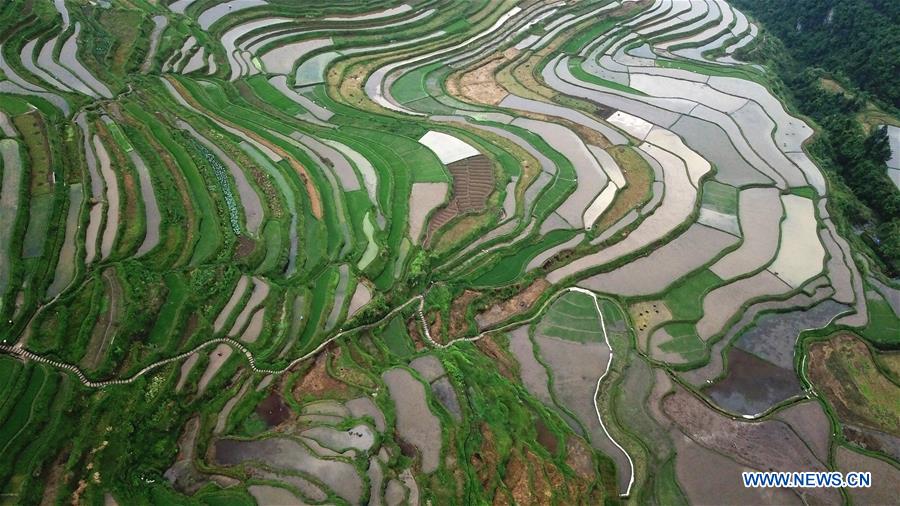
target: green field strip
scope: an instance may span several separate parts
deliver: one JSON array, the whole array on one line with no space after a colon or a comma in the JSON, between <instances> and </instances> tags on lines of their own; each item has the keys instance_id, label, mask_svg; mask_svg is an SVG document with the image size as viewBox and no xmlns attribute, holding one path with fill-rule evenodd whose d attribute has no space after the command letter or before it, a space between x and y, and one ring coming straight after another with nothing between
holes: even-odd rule
<instances>
[{"instance_id":1,"label":"green field strip","mask_svg":"<svg viewBox=\"0 0 900 506\"><path fill-rule=\"evenodd\" d=\"M537 327L537 331L544 335L583 343L594 342L601 342L605 340L600 324L600 319L592 298L584 294L576 292L566 292L553 302L542 317Z\"/></svg>"},{"instance_id":2,"label":"green field strip","mask_svg":"<svg viewBox=\"0 0 900 506\"><path fill-rule=\"evenodd\" d=\"M394 167L386 160L384 151L379 151L380 145L363 138L346 136L345 134L348 129L342 128L335 131L325 133L321 138L339 142L343 144L357 152L370 163L375 171L377 180L376 202L374 203L379 209L384 210L390 209L392 195L393 175Z\"/></svg>"},{"instance_id":3,"label":"green field strip","mask_svg":"<svg viewBox=\"0 0 900 506\"><path fill-rule=\"evenodd\" d=\"M711 76L730 77L755 82L769 88L768 83L764 80L762 75L753 70L751 66L743 66L739 67L710 64L705 64L691 60L677 60L657 59L656 62L659 67L666 68L674 68Z\"/></svg>"},{"instance_id":4,"label":"green field strip","mask_svg":"<svg viewBox=\"0 0 900 506\"><path fill-rule=\"evenodd\" d=\"M263 101L270 104L281 112L293 116L307 112L307 110L280 92L272 85L268 81L263 75L258 75L249 78L245 81L259 98Z\"/></svg>"},{"instance_id":5,"label":"green field strip","mask_svg":"<svg viewBox=\"0 0 900 506\"><path fill-rule=\"evenodd\" d=\"M11 450L22 443L19 437L35 415L35 409L40 412L45 406L34 407L36 403L43 404L42 398L47 397L46 391L53 390L51 375L44 366L34 366L21 396L16 402L8 416L0 427L0 462L11 463L14 456Z\"/></svg>"},{"instance_id":6,"label":"green field strip","mask_svg":"<svg viewBox=\"0 0 900 506\"><path fill-rule=\"evenodd\" d=\"M328 246L329 242L325 235L330 235L325 224L315 218L308 209L304 209L303 231L302 235L304 239L297 260L298 270L301 266L304 272L315 272L320 271L323 267L322 263L328 260Z\"/></svg>"},{"instance_id":7,"label":"green field strip","mask_svg":"<svg viewBox=\"0 0 900 506\"><path fill-rule=\"evenodd\" d=\"M3 172L0 181L0 310L3 309L3 298L9 288L14 266L20 256L14 245L16 244L17 226L24 218L18 211L22 195L24 191L25 174L23 170L16 170L11 166L17 161L21 163L20 145L15 141L10 139L2 139L0 143L0 150L5 156L0 158L0 168ZM13 163L4 165L4 157L9 157Z\"/></svg>"},{"instance_id":8,"label":"green field strip","mask_svg":"<svg viewBox=\"0 0 900 506\"><path fill-rule=\"evenodd\" d=\"M391 191L389 206L382 207L388 220L388 232L386 243L390 252L397 251L405 237L408 220L409 194L412 185L411 170L406 159L376 142L368 132L350 127L345 127L341 129L346 135L343 139L349 141L348 146L355 147L364 143L380 156L384 166L375 159L370 159L373 164L378 163L377 167L384 167L389 168L391 186L380 184L380 187Z\"/></svg>"},{"instance_id":9,"label":"green field strip","mask_svg":"<svg viewBox=\"0 0 900 506\"><path fill-rule=\"evenodd\" d=\"M532 258L545 251L572 238L577 232L569 230L554 230L541 238L538 242L525 246L520 246L511 254L500 256L496 260L479 267L478 272L487 271L471 280L474 286L496 286L513 282L523 273L525 268Z\"/></svg>"},{"instance_id":10,"label":"green field strip","mask_svg":"<svg viewBox=\"0 0 900 506\"><path fill-rule=\"evenodd\" d=\"M48 235L49 223L55 207L54 205L55 197L51 194L44 194L31 197L30 202L28 220L25 236L22 243L22 258L27 259L39 257L43 255L45 245L49 239Z\"/></svg>"},{"instance_id":11,"label":"green field strip","mask_svg":"<svg viewBox=\"0 0 900 506\"><path fill-rule=\"evenodd\" d=\"M675 467L675 457L668 459L662 466L659 473L655 476L653 493L659 504L664 504L674 506L686 506L689 504L681 489L676 476Z\"/></svg>"},{"instance_id":12,"label":"green field strip","mask_svg":"<svg viewBox=\"0 0 900 506\"><path fill-rule=\"evenodd\" d=\"M34 476L46 460L51 458L56 452L56 446L62 444L64 433L70 422L65 416L52 416L52 412L64 410L71 405L74 392L73 383L63 380L58 390L47 395L53 395L46 408L40 415L42 426L38 428L35 424L31 424L30 431L31 438L26 448L20 454L15 467L18 471L17 476L9 480L11 485L20 475L23 479L19 487L20 497L25 501L29 500L28 496L41 489L42 481L39 476ZM36 437L32 434L40 430Z\"/></svg>"},{"instance_id":13,"label":"green field strip","mask_svg":"<svg viewBox=\"0 0 900 506\"><path fill-rule=\"evenodd\" d=\"M124 133L119 125L114 121L103 122L110 132L117 145L126 153L134 150L134 148L129 140Z\"/></svg>"},{"instance_id":14,"label":"green field strip","mask_svg":"<svg viewBox=\"0 0 900 506\"><path fill-rule=\"evenodd\" d=\"M207 173L212 175L206 178L216 181L219 192L212 193L220 193L224 206L222 213L225 218L224 221L229 223L231 232L236 236L241 235L243 231L239 210L239 205L235 196L235 185L227 169L214 153L196 139L189 137L187 143L198 166L203 167Z\"/></svg>"},{"instance_id":15,"label":"green field strip","mask_svg":"<svg viewBox=\"0 0 900 506\"><path fill-rule=\"evenodd\" d=\"M900 343L900 318L894 313L890 304L882 297L876 294L875 298L867 296L868 324L858 332L877 346L889 348L896 346Z\"/></svg>"},{"instance_id":16,"label":"green field strip","mask_svg":"<svg viewBox=\"0 0 900 506\"><path fill-rule=\"evenodd\" d=\"M738 210L738 189L732 186L728 185L712 180L708 180L702 185L701 206L707 208L712 209L721 213L732 215L736 215Z\"/></svg>"},{"instance_id":17,"label":"green field strip","mask_svg":"<svg viewBox=\"0 0 900 506\"><path fill-rule=\"evenodd\" d=\"M159 347L160 349L169 350L172 344L170 340L175 337L177 329L181 322L185 304L189 296L188 285L180 274L172 272L165 276L165 284L168 291L167 297L149 334L148 342Z\"/></svg>"},{"instance_id":18,"label":"green field strip","mask_svg":"<svg viewBox=\"0 0 900 506\"><path fill-rule=\"evenodd\" d=\"M577 57L573 57L568 60L568 68L572 75L578 79L585 82L612 89L626 93L639 96L647 96L647 94L623 84L613 81L608 80L588 72L582 68L583 58Z\"/></svg>"},{"instance_id":19,"label":"green field strip","mask_svg":"<svg viewBox=\"0 0 900 506\"><path fill-rule=\"evenodd\" d=\"M392 84L390 91L391 95L400 103L406 105L411 102L430 96L426 88L425 83L428 73L441 67L444 64L440 62L435 62L406 73Z\"/></svg>"},{"instance_id":20,"label":"green field strip","mask_svg":"<svg viewBox=\"0 0 900 506\"><path fill-rule=\"evenodd\" d=\"M282 223L277 220L272 219L266 221L262 233L262 240L265 245L265 256L260 264L255 270L258 274L277 274L282 268L282 260L286 258L286 248L287 242L284 237Z\"/></svg>"},{"instance_id":21,"label":"green field strip","mask_svg":"<svg viewBox=\"0 0 900 506\"><path fill-rule=\"evenodd\" d=\"M499 145L469 130L453 128L447 131L457 137L472 145L484 153L499 165L505 175L517 177L521 175L521 170L519 162L511 153Z\"/></svg>"},{"instance_id":22,"label":"green field strip","mask_svg":"<svg viewBox=\"0 0 900 506\"><path fill-rule=\"evenodd\" d=\"M28 186L30 195L35 196L52 193L54 189L51 183L51 176L54 172L53 166L54 162L54 147L58 142L55 135L51 135L52 131L48 130L47 123L42 115L35 110L27 114L19 115L12 118L13 123L20 134L25 147L23 151L27 156L22 158L22 163L28 166L28 171L22 174L28 174L29 180Z\"/></svg>"},{"instance_id":23,"label":"green field strip","mask_svg":"<svg viewBox=\"0 0 900 506\"><path fill-rule=\"evenodd\" d=\"M677 354L682 357L684 363L702 362L706 357L707 351L707 344L698 337L693 323L671 323L661 327L674 339L657 345L658 349L665 352Z\"/></svg>"},{"instance_id":24,"label":"green field strip","mask_svg":"<svg viewBox=\"0 0 900 506\"><path fill-rule=\"evenodd\" d=\"M281 123L273 121L259 114L226 101L221 89L217 88L201 88L197 86L186 86L191 92L193 97L205 107L220 111L223 118L236 124L245 125L250 120L266 127L274 126L273 130L278 131L284 135L289 135L292 131L284 127ZM317 166L304 151L296 147L291 143L275 137L264 131L256 131L257 134L290 153L292 157L305 166L320 192L324 209L336 209L337 204L330 191L322 191L330 186L319 170L311 170ZM340 225L337 221L336 213L326 211L324 220L329 232L327 235L329 255L336 256L341 243ZM240 120L232 117L240 113ZM206 93L211 90L216 93Z\"/></svg>"},{"instance_id":25,"label":"green field strip","mask_svg":"<svg viewBox=\"0 0 900 506\"><path fill-rule=\"evenodd\" d=\"M410 168L409 174L414 182L449 182L450 179L443 165L433 152L417 141L401 135L384 134L384 132L362 128L357 128L352 131L362 137L381 144L396 157L405 160L406 166Z\"/></svg>"},{"instance_id":26,"label":"green field strip","mask_svg":"<svg viewBox=\"0 0 900 506\"><path fill-rule=\"evenodd\" d=\"M367 243L366 249L357 264L357 268L361 270L365 270L375 258L378 253L379 249L374 237L375 226L373 225L372 220L371 213L367 213L364 218L362 224L364 233L366 237Z\"/></svg>"},{"instance_id":27,"label":"green field strip","mask_svg":"<svg viewBox=\"0 0 900 506\"><path fill-rule=\"evenodd\" d=\"M299 348L298 353L304 353L318 345L314 338L321 332L324 320L328 316L324 313L331 305L334 287L337 283L338 270L335 266L330 266L315 280L315 284L311 288L310 305L305 327L298 341Z\"/></svg>"},{"instance_id":28,"label":"green field strip","mask_svg":"<svg viewBox=\"0 0 900 506\"><path fill-rule=\"evenodd\" d=\"M13 213L0 211L0 276L1 342L17 341L43 358L75 364L95 381L142 377L100 389L39 360L0 353L0 503L254 504L278 497L313 503L419 503L685 504L713 486L685 474L703 452L676 453L684 438L697 440L706 425L690 426L711 402L696 386L730 359L725 339L756 311L794 311L830 298L851 299L843 273L826 271L781 295L761 295L744 302L706 343L697 332L698 321L718 325L713 291L729 285L709 267L744 246L731 282L753 280L772 265L756 266L777 238L746 236L699 267L660 265L659 292L600 298L553 283L551 272L589 253L608 248L607 271L663 249L699 219L736 234L741 177L714 171L702 179L692 208L679 198L655 212L686 211L682 221L632 210L646 207L646 163L636 168L615 157L632 188L613 200L593 231L558 223L583 181L554 140L502 121L519 119L520 113L491 103L496 89L603 118L604 104L555 92L541 76L547 63L563 57L574 77L629 98L634 115L671 118L668 129L701 128L684 96L708 87L694 80L659 100L595 74L589 59L616 45L627 54L617 65L671 77L679 70L735 79L730 95L761 103L759 83L779 98L795 121L771 134L776 150L788 151L790 136L830 128L796 88L802 76L845 90L841 101L863 109L846 115L871 127L870 106L887 119L886 105L851 85L852 76L800 73L806 63L780 68L781 44L769 25L741 53L760 65L694 61L662 51L655 62L638 60L654 37L691 48L711 41L746 42L745 32L732 38L697 6L676 16L667 2L567 2L376 0L309 5L283 0L264 0L252 8L233 7L207 31L198 28L197 16L227 0L191 0L185 15L148 0L107 7L17 0L0 6L4 64L82 114L110 152L113 177L104 169L96 199L84 194L76 226L75 264L84 260L84 238L99 229L95 261L76 268L73 283L47 302L71 216L69 189L80 183L86 192L95 171L76 125L40 96L0 94L0 107L19 128L12 142L24 161ZM844 190L853 168L833 163L828 206L816 187L745 183L811 199L850 240L861 283L869 323L854 330L869 343L876 366L893 381L900 363L882 350L897 348L900 318L866 280L891 280L890 263L874 258L887 248L879 209L868 210ZM108 101L62 91L22 67L22 46L35 43L35 59L47 41L57 40L53 58L80 22L78 59L118 94ZM252 73L265 52L312 38L331 38L333 44L296 55L284 85L316 104L296 103L264 72L226 80L233 70L220 41L227 32L250 22L263 22L231 40L238 47L263 42L247 56ZM410 240L411 194L415 183L445 183L460 206L488 192L486 207L445 221L426 245ZM431 130L457 137L491 159L491 189L480 176L473 188L453 188L453 176L434 152L417 140ZM423 472L428 445L408 439L399 419L413 396L388 389L383 373L400 368L409 373L439 425L425 428L439 451L435 472ZM189 35L217 62L216 75L159 73L162 62L175 60ZM372 73L399 63L387 93L416 116L381 107L364 90ZM159 242L136 255L152 224L145 209L146 175L132 157L146 161L160 213ZM734 134L767 124L770 113L751 108L734 114ZM141 71L155 15L168 20L149 71ZM587 14L539 50L511 46ZM627 238L644 227L669 227L659 239L628 254ZM822 329L801 334L813 340L850 329L849 308ZM850 445L855 437L824 399L832 436ZM815 166L834 147L836 135L804 143ZM678 413L667 408L673 390L705 401ZM373 437L351 442L365 448L346 452L341 438L362 423ZM409 362L428 355L444 368L431 380ZM99 255L106 222L119 218L111 255ZM304 417L305 404L322 401L340 415ZM352 297L363 286L372 299L348 319ZM256 282L272 290L259 305L247 307ZM309 139L327 144L348 161L362 188L355 189L344 161ZM118 209L108 209L106 181L118 185ZM742 158L741 152L710 146L705 156ZM628 497L618 495L629 463L635 475ZM242 177L261 201L259 228L249 211L256 208ZM368 404L384 414L385 430L375 430ZM630 461L610 452L596 421ZM807 170L814 170L792 146L790 162ZM615 223L618 233L594 245L587 244ZM805 347L798 346L794 363L810 365ZM797 432L817 456L819 439ZM753 387L737 385L731 395L753 395ZM235 338L224 360L221 336ZM319 425L335 434L300 434ZM421 21L391 26L431 9ZM522 113L558 124L559 117ZM238 278L249 287L233 296ZM468 47L450 47L480 34ZM515 8L507 23L491 26Z\"/></svg>"},{"instance_id":29,"label":"green field strip","mask_svg":"<svg viewBox=\"0 0 900 506\"><path fill-rule=\"evenodd\" d=\"M522 128L510 125L502 126L524 139L556 165L556 173L551 181L537 196L532 206L532 213L538 223L548 216L562 203L567 195L576 188L575 171L570 161L552 148L540 137Z\"/></svg>"},{"instance_id":30,"label":"green field strip","mask_svg":"<svg viewBox=\"0 0 900 506\"><path fill-rule=\"evenodd\" d=\"M170 134L170 130L154 117L148 114L135 104L129 104L126 109L147 127L154 137L167 151L177 165L187 184L191 199L196 211L195 215L198 222L197 236L195 242L189 246L192 250L190 265L197 265L214 256L221 248L223 240L220 218L214 201L202 176L183 142L179 142Z\"/></svg>"},{"instance_id":31,"label":"green field strip","mask_svg":"<svg viewBox=\"0 0 900 506\"><path fill-rule=\"evenodd\" d=\"M682 320L699 320L703 315L703 299L710 291L724 283L724 281L707 268L682 278L681 282L664 293L662 299L670 310L674 319Z\"/></svg>"},{"instance_id":32,"label":"green field strip","mask_svg":"<svg viewBox=\"0 0 900 506\"><path fill-rule=\"evenodd\" d=\"M142 117L129 115L127 123L119 126L140 158L145 162L147 173L151 183L150 194L155 200L159 215L159 242L151 254L158 265L183 265L189 261L191 249L196 242L195 238L198 232L196 213L188 192L182 189L182 185L187 186L183 172L178 166L174 172L160 154L161 144L156 144L158 139L153 131L147 129ZM187 222L189 213L194 216L190 228L180 225ZM175 250L168 255L164 254L164 250ZM140 194L143 205L143 190ZM129 112L140 108L131 108ZM175 259L170 261L169 256Z\"/></svg>"},{"instance_id":33,"label":"green field strip","mask_svg":"<svg viewBox=\"0 0 900 506\"><path fill-rule=\"evenodd\" d=\"M25 367L22 362L9 357L3 356L0 362L0 375L2 375L2 384L0 384L0 392L2 392L2 396L0 396L0 426L4 423L9 414L16 405L18 399L22 394L27 383L31 375L31 370Z\"/></svg>"}]
</instances>

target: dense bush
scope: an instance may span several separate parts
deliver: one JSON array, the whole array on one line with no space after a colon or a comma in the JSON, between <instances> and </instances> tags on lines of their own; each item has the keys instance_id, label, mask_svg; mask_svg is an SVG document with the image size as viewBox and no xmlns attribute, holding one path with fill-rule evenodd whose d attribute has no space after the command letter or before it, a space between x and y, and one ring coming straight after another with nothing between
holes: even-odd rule
<instances>
[{"instance_id":1,"label":"dense bush","mask_svg":"<svg viewBox=\"0 0 900 506\"><path fill-rule=\"evenodd\" d=\"M735 6L751 14L762 22L766 29L777 35L785 44L790 54L804 65L813 65L848 76L853 83L896 107L900 107L900 48L900 3L893 0L797 0L790 2L782 0L734 0Z\"/></svg>"},{"instance_id":2,"label":"dense bush","mask_svg":"<svg viewBox=\"0 0 900 506\"><path fill-rule=\"evenodd\" d=\"M829 174L832 182L830 197L832 204L861 233L886 266L889 276L900 272L900 193L887 176L885 163L891 155L884 129L877 128L867 133L857 118L873 100L880 102L885 109L892 109L890 91L883 95L874 95L855 88L851 82L841 79L844 89L831 90L822 86L822 79L835 76L811 65L830 65L826 59L805 64L805 42L796 42L798 36L792 35L781 40L763 36L761 43L747 54L749 58L762 62L775 71L786 86L787 98L805 115L814 120L819 128L819 133L807 148ZM856 76L850 65L859 65L862 70L867 65L866 58L856 57L846 64L848 73ZM835 52L847 51L846 45L830 44ZM783 28L777 23L766 28L780 34ZM807 32L806 38L818 40L815 32ZM868 48L874 55L882 50L873 46ZM758 13L764 21L769 14ZM854 36L842 35L850 38L862 36L861 32ZM811 4L827 4L830 2L820 1ZM849 189L852 195L848 195L843 189ZM759 4L772 3L765 0ZM900 55L893 60L900 61Z\"/></svg>"}]
</instances>

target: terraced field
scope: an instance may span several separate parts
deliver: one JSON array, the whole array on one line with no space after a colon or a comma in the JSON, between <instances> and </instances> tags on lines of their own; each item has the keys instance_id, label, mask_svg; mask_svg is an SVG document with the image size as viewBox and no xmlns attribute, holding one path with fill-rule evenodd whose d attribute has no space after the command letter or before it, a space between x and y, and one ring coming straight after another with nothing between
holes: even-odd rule
<instances>
[{"instance_id":1,"label":"terraced field","mask_svg":"<svg viewBox=\"0 0 900 506\"><path fill-rule=\"evenodd\" d=\"M759 37L760 26L723 0L360 1L210 0L96 2L10 0L0 6L0 345L0 503L211 504L769 504L891 501L900 478L900 361L900 288L857 248L852 227L830 214L833 182L805 147L817 132L778 92L780 83L767 69L740 59ZM744 489L739 476L745 470L873 472L871 489Z\"/></svg>"}]
</instances>

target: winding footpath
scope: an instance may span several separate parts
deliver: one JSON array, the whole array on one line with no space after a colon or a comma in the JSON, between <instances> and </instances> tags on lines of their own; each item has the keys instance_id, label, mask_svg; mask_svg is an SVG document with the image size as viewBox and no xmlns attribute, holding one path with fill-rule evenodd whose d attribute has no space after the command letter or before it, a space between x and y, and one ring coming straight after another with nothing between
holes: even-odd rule
<instances>
[{"instance_id":1,"label":"winding footpath","mask_svg":"<svg viewBox=\"0 0 900 506\"><path fill-rule=\"evenodd\" d=\"M113 385L126 385L131 383L150 372L163 366L186 358L192 354L214 345L225 344L241 352L246 358L251 369L254 373L278 375L285 373L300 363L316 355L332 342L348 334L376 326L391 317L417 300L422 304L423 298L420 294L394 309L378 321L351 329L339 332L323 342L313 350L293 360L282 369L266 369L257 367L257 362L251 351L241 343L231 338L214 338L201 344L190 350L174 356L154 362L126 378L97 381L90 380L79 367L69 363L53 360L34 353L18 345L12 345L0 344L0 352L41 363L74 373L87 388L101 388Z\"/></svg>"},{"instance_id":2,"label":"winding footpath","mask_svg":"<svg viewBox=\"0 0 900 506\"><path fill-rule=\"evenodd\" d=\"M21 346L0 344L0 352L47 365L75 374L84 386L91 388L102 388L115 385L129 385L145 375L163 366L182 360L195 353L214 345L225 344L242 353L254 373L276 375L280 375L290 370L297 365L315 356L332 342L348 334L374 327L386 321L412 304L418 302L416 313L426 340L433 349L445 349L463 342L475 342L491 334L530 323L544 313L545 309L560 296L568 292L576 292L591 296L600 319L601 327L606 344L610 351L609 357L603 373L597 380L593 399L593 403L597 418L604 432L617 448L623 452L628 460L630 477L628 488L619 496L629 497L634 481L634 464L628 452L613 438L603 421L597 400L603 380L607 377L613 361L613 351L608 335L597 295L593 292L579 287L567 287L554 294L529 318L487 330L475 336L458 338L445 343L437 343L432 336L424 315L424 295L417 295L394 309L377 321L351 329L341 331L324 341L313 350L293 360L281 369L267 369L258 367L256 359L248 348L238 341L227 337L211 339L183 353L154 362L128 377L99 381L93 381L76 365L51 359L32 352Z\"/></svg>"},{"instance_id":3,"label":"winding footpath","mask_svg":"<svg viewBox=\"0 0 900 506\"><path fill-rule=\"evenodd\" d=\"M433 348L444 349L461 342L472 342L477 341L490 334L527 324L539 317L549 305L562 295L568 292L577 292L591 297L593 301L600 320L601 328L606 344L609 349L609 359L602 374L597 380L593 398L594 409L601 427L608 438L626 457L629 463L629 481L628 486L624 492L620 493L620 497L629 497L635 480L634 469L634 462L623 446L613 438L603 421L598 402L602 382L607 377L613 361L614 352L608 337L604 319L597 295L592 291L578 287L568 287L562 289L549 298L534 315L524 320L514 322L492 329L483 332L477 336L460 338L455 339L443 344L435 342L432 337L423 312L425 299L418 295L420 302L417 312L417 316L420 321L426 339Z\"/></svg>"}]
</instances>

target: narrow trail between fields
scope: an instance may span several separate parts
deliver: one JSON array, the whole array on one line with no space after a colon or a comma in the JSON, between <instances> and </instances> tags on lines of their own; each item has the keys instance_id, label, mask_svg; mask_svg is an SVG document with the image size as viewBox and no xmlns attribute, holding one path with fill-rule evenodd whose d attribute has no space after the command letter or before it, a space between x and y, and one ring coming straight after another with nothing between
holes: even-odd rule
<instances>
[{"instance_id":1,"label":"narrow trail between fields","mask_svg":"<svg viewBox=\"0 0 900 506\"><path fill-rule=\"evenodd\" d=\"M628 459L630 476L628 488L619 496L629 497L634 481L634 464L629 454L610 434L602 418L597 400L603 380L607 377L612 364L614 354L607 332L603 315L596 294L580 287L568 287L560 290L547 299L534 314L528 318L487 330L475 336L458 338L445 343L439 343L435 341L427 324L424 313L425 296L416 295L391 311L377 321L347 330L343 330L324 341L313 350L293 360L281 369L266 369L258 367L256 359L248 348L238 341L227 337L211 339L183 353L154 362L126 378L97 381L90 380L79 367L73 364L54 360L32 352L19 345L10 345L0 344L0 352L5 353L74 373L85 387L92 388L101 388L114 385L126 385L134 382L143 376L163 366L182 360L195 353L214 345L225 344L230 346L243 354L254 373L277 375L283 374L302 362L314 357L332 342L349 334L377 326L391 318L412 304L418 302L416 313L425 338L431 347L438 349L446 349L459 343L468 342L475 342L489 335L529 323L541 316L549 305L562 295L568 292L582 293L591 297L600 319L601 329L610 352L604 371L597 381L593 399L593 403L597 418L605 434Z\"/></svg>"}]
</instances>

